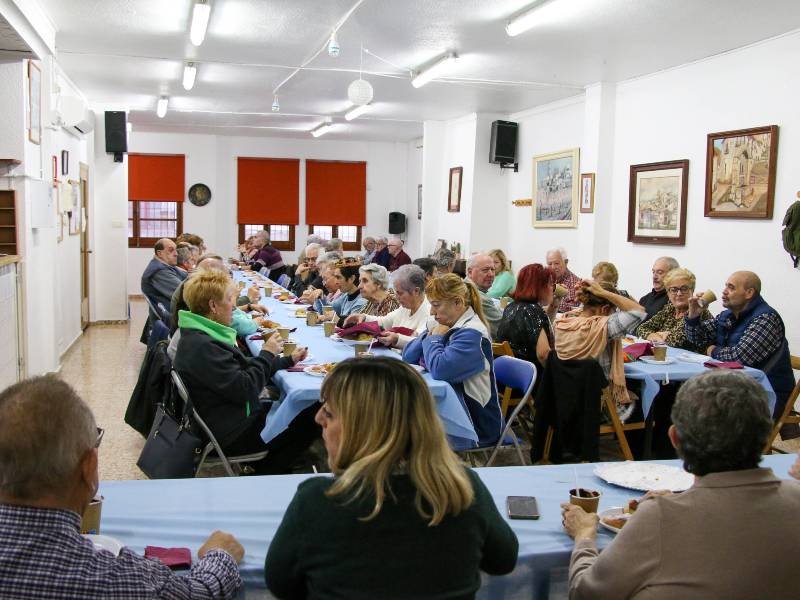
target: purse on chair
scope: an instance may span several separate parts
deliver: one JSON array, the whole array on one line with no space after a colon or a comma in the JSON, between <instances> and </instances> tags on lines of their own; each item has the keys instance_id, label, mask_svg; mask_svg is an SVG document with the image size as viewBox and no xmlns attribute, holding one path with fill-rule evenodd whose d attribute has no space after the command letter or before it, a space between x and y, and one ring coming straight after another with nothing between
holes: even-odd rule
<instances>
[{"instance_id":1,"label":"purse on chair","mask_svg":"<svg viewBox=\"0 0 800 600\"><path fill-rule=\"evenodd\" d=\"M163 405L159 405L150 432L137 462L137 466L151 479L186 478L194 477L204 444L198 436L191 432L188 415L191 414L191 405L184 406L183 417L178 421L166 412Z\"/></svg>"}]
</instances>

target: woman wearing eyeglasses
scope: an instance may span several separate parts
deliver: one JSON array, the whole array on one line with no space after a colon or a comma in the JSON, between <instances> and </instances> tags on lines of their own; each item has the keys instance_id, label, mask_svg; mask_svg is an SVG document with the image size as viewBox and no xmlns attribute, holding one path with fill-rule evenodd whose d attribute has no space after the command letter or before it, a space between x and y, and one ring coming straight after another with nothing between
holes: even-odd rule
<instances>
[{"instance_id":1,"label":"woman wearing eyeglasses","mask_svg":"<svg viewBox=\"0 0 800 600\"><path fill-rule=\"evenodd\" d=\"M669 302L657 313L650 319L639 326L636 333L641 337L653 342L663 342L672 347L703 353L704 349L693 346L686 337L684 325L684 318L688 310L688 300L694 293L696 281L695 275L687 269L681 268L676 268L669 271L664 277L663 281L668 294ZM705 308L700 318L704 320L714 318Z\"/></svg>"}]
</instances>

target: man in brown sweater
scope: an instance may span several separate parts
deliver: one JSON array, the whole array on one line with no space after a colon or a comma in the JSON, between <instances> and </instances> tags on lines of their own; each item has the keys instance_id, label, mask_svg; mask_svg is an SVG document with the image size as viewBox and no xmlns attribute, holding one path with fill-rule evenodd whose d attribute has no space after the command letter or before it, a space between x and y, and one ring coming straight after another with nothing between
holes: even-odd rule
<instances>
[{"instance_id":1,"label":"man in brown sweater","mask_svg":"<svg viewBox=\"0 0 800 600\"><path fill-rule=\"evenodd\" d=\"M615 540L599 555L595 544L597 515L586 513L577 506L563 505L565 529L576 539L570 565L570 598L632 598L658 600L788 598L797 596L797 558L800 554L800 484L779 479L767 468L757 468L772 425L765 391L745 374L717 369L689 380L679 391L673 411L670 438L687 471L697 476L693 487L680 494L653 495L643 501Z\"/></svg>"}]
</instances>

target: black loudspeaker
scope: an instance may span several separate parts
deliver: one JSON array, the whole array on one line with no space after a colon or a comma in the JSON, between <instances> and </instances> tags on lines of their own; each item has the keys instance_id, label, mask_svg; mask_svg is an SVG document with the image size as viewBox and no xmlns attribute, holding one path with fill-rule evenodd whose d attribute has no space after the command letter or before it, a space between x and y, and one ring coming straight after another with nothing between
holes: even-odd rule
<instances>
[{"instance_id":1,"label":"black loudspeaker","mask_svg":"<svg viewBox=\"0 0 800 600\"><path fill-rule=\"evenodd\" d=\"M509 164L517 162L517 145L518 123L498 120L492 123L489 163L498 164Z\"/></svg>"},{"instance_id":2,"label":"black loudspeaker","mask_svg":"<svg viewBox=\"0 0 800 600\"><path fill-rule=\"evenodd\" d=\"M127 142L126 113L123 111L105 111L105 129L106 153L113 153L115 162L122 162L122 154L127 152Z\"/></svg>"},{"instance_id":3,"label":"black loudspeaker","mask_svg":"<svg viewBox=\"0 0 800 600\"><path fill-rule=\"evenodd\" d=\"M389 212L389 234L400 234L405 233L406 229L406 217L403 213L397 212Z\"/></svg>"}]
</instances>

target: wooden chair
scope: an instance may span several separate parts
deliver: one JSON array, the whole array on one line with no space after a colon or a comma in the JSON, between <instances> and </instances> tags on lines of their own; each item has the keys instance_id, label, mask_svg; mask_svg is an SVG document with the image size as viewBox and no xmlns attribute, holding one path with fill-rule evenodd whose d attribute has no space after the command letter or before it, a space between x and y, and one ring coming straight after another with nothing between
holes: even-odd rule
<instances>
[{"instance_id":1,"label":"wooden chair","mask_svg":"<svg viewBox=\"0 0 800 600\"><path fill-rule=\"evenodd\" d=\"M504 416L506 415L509 408L517 405L522 398L511 399L511 388L506 387L503 394L500 399L501 403L501 411ZM500 343L492 343L492 350L494 358L501 356L515 357L508 341L504 341Z\"/></svg>"},{"instance_id":2,"label":"wooden chair","mask_svg":"<svg viewBox=\"0 0 800 600\"><path fill-rule=\"evenodd\" d=\"M781 427L785 424L790 423L800 424L800 414L794 412L794 405L800 395L800 381L798 381L792 391L787 401L782 414L774 426L764 450L764 454L770 454L774 451L781 453L787 453L773 445ZM791 355L790 359L792 369L800 370L800 357Z\"/></svg>"}]
</instances>

